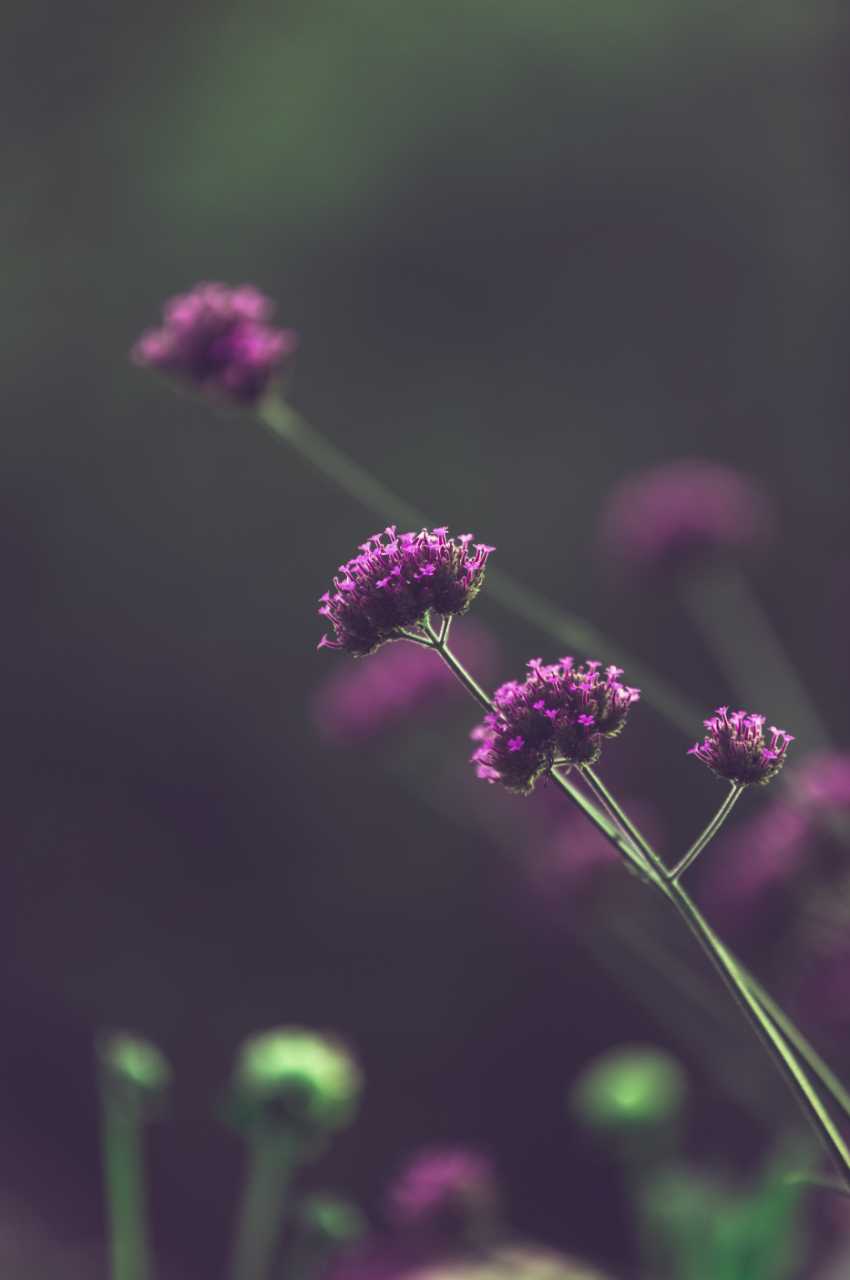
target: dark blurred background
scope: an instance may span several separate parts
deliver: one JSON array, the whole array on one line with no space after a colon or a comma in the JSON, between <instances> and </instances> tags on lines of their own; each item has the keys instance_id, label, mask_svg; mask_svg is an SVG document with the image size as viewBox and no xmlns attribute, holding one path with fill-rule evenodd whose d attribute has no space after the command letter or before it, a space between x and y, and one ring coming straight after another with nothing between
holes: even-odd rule
<instances>
[{"instance_id":1,"label":"dark blurred background","mask_svg":"<svg viewBox=\"0 0 850 1280\"><path fill-rule=\"evenodd\" d=\"M415 1144L445 1138L482 1142L500 1161L521 1231L627 1269L632 1245L603 1163L594 1163L563 1114L564 1085L592 1053L622 1039L662 1040L700 1072L671 1027L654 1020L564 933L555 940L521 907L523 853L446 811L425 769L397 777L416 723L382 746L330 751L310 717L314 691L343 658L317 652L316 600L335 568L377 525L245 416L217 412L130 366L127 350L167 297L202 279L257 283L303 340L290 393L304 414L416 504L498 546L494 563L602 626L708 710L731 694L702 642L668 597L614 588L594 549L598 509L611 485L640 465L697 454L743 468L775 497L780 535L753 581L839 741L846 741L850 615L846 326L848 243L846 8L841 2L620 0L244 1L171 4L33 0L4 4L4 413L0 563L3 575L3 967L0 994L0 1220L84 1249L102 1234L91 1036L101 1026L125 1026L156 1039L176 1067L175 1101L152 1146L156 1245L175 1276L219 1276L241 1167L240 1146L214 1117L239 1037L282 1021L333 1028L356 1045L369 1082L362 1116L313 1177L377 1207L388 1173ZM692 834L718 797L711 779L683 756L687 742L644 707L612 757L610 776L657 807L672 848ZM492 609L484 590L475 617L497 628L506 677L553 641ZM476 715L462 706L445 721L440 749L470 789L467 732Z\"/></svg>"}]
</instances>

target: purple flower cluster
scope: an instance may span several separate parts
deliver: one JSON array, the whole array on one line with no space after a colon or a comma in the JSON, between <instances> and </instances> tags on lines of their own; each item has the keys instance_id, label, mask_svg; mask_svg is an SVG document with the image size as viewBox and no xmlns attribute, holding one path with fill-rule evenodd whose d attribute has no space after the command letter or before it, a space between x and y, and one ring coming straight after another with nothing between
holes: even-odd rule
<instances>
[{"instance_id":1,"label":"purple flower cluster","mask_svg":"<svg viewBox=\"0 0 850 1280\"><path fill-rule=\"evenodd\" d=\"M393 525L375 535L359 548L360 553L342 566L333 581L334 590L322 595L319 611L333 626L333 637L324 636L318 646L343 650L354 656L370 654L387 641L401 638L403 630L420 624L432 609L444 617L465 613L481 587L488 558L494 548L478 543L472 545L471 533L449 539L446 527L399 534Z\"/></svg>"},{"instance_id":2,"label":"purple flower cluster","mask_svg":"<svg viewBox=\"0 0 850 1280\"><path fill-rule=\"evenodd\" d=\"M775 727L770 728L770 741L766 742L764 734L765 717L741 710L730 712L727 707L720 707L714 716L703 722L708 732L701 743L697 743L688 751L704 763L719 777L741 786L757 784L764 785L773 779L783 766L788 746L793 740L793 736Z\"/></svg>"},{"instance_id":3,"label":"purple flower cluster","mask_svg":"<svg viewBox=\"0 0 850 1280\"><path fill-rule=\"evenodd\" d=\"M643 571L664 571L688 566L718 554L744 550L761 542L769 532L772 522L768 501L749 479L730 467L696 459L686 459L642 471L629 477L610 495L602 519L602 541L611 557L627 567Z\"/></svg>"},{"instance_id":4,"label":"purple flower cluster","mask_svg":"<svg viewBox=\"0 0 850 1280\"><path fill-rule=\"evenodd\" d=\"M448 1236L469 1225L469 1220L494 1214L498 1198L498 1183L492 1162L480 1153L461 1147L425 1149L411 1161L389 1189L388 1200L390 1215L394 1224L403 1229L424 1228L436 1230Z\"/></svg>"},{"instance_id":5,"label":"purple flower cluster","mask_svg":"<svg viewBox=\"0 0 850 1280\"><path fill-rule=\"evenodd\" d=\"M479 777L490 782L501 781L508 790L528 795L538 778L555 764L588 765L595 763L601 752L603 738L616 737L624 727L630 707L639 697L639 690L620 683L621 669L611 665L603 670L598 660L577 665L571 656L549 665L536 658L528 663L528 674L523 682L512 681L502 685L493 696L494 709L472 735L481 744L471 756Z\"/></svg>"},{"instance_id":6,"label":"purple flower cluster","mask_svg":"<svg viewBox=\"0 0 850 1280\"><path fill-rule=\"evenodd\" d=\"M272 328L269 323L273 310L272 302L255 288L247 285L232 288L220 283L199 283L188 293L173 298L164 305L163 327L145 332L132 349L132 357L136 363L154 368L196 385L205 392L246 405L254 404L263 394L276 370L298 347L298 337L294 330Z\"/></svg>"}]
</instances>

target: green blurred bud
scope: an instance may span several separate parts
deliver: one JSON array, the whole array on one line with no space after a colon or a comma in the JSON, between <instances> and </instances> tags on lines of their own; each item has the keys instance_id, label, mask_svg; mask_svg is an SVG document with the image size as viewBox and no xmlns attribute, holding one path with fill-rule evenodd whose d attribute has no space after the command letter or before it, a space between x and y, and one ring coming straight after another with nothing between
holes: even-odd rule
<instances>
[{"instance_id":1,"label":"green blurred bud","mask_svg":"<svg viewBox=\"0 0 850 1280\"><path fill-rule=\"evenodd\" d=\"M569 1094L569 1106L574 1116L590 1129L596 1132L626 1136L635 1133L645 1134L668 1126L680 1115L687 1092L687 1085L683 1069L672 1055L655 1047L627 1046L610 1051L598 1057L589 1064L574 1083Z\"/></svg>"},{"instance_id":2,"label":"green blurred bud","mask_svg":"<svg viewBox=\"0 0 850 1280\"><path fill-rule=\"evenodd\" d=\"M351 1202L329 1194L317 1193L307 1197L298 1205L296 1213L299 1227L304 1234L329 1249L343 1248L363 1238L367 1233L368 1225L364 1216L357 1206Z\"/></svg>"},{"instance_id":3,"label":"green blurred bud","mask_svg":"<svg viewBox=\"0 0 850 1280\"><path fill-rule=\"evenodd\" d=\"M346 1127L354 1118L361 1090L361 1073L349 1051L335 1038L296 1027L280 1027L252 1037L244 1042L237 1056L232 1088L234 1120L250 1137L273 1131L294 1131L304 1137L316 1137Z\"/></svg>"},{"instance_id":4,"label":"green blurred bud","mask_svg":"<svg viewBox=\"0 0 850 1280\"><path fill-rule=\"evenodd\" d=\"M154 1110L167 1092L172 1078L171 1067L161 1051L149 1041L125 1032L101 1033L96 1040L95 1049L102 1087L109 1090L111 1095L125 1104L142 1112Z\"/></svg>"}]
</instances>

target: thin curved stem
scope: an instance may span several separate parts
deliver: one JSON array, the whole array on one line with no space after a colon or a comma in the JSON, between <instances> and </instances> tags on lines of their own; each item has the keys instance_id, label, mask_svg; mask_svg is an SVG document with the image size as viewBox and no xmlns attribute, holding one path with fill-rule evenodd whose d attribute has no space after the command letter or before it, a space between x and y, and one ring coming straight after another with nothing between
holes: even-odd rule
<instances>
[{"instance_id":1,"label":"thin curved stem","mask_svg":"<svg viewBox=\"0 0 850 1280\"><path fill-rule=\"evenodd\" d=\"M691 865L719 831L743 792L744 788L737 784L733 783L726 797L718 810L688 851L668 873L668 879L672 881L678 880Z\"/></svg>"}]
</instances>

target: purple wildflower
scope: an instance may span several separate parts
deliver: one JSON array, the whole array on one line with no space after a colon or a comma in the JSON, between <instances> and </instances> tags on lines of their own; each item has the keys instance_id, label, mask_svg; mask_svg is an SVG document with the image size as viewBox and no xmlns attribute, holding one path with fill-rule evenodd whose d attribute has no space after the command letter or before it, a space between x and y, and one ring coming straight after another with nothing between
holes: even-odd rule
<instances>
[{"instance_id":1,"label":"purple wildflower","mask_svg":"<svg viewBox=\"0 0 850 1280\"><path fill-rule=\"evenodd\" d=\"M741 786L757 784L764 785L773 779L783 766L787 749L794 736L771 726L769 743L765 741L764 733L765 717L741 710L730 712L727 707L720 707L714 716L703 722L708 731L703 741L694 745L688 752L702 761L719 777Z\"/></svg>"},{"instance_id":2,"label":"purple wildflower","mask_svg":"<svg viewBox=\"0 0 850 1280\"><path fill-rule=\"evenodd\" d=\"M145 332L132 349L132 358L138 364L152 367L196 385L208 393L246 405L254 404L263 394L276 370L297 349L298 337L294 330L272 328L269 323L274 304L253 286L245 285L233 288L219 283L200 283L187 293L173 298L164 305L163 327Z\"/></svg>"},{"instance_id":3,"label":"purple wildflower","mask_svg":"<svg viewBox=\"0 0 850 1280\"><path fill-rule=\"evenodd\" d=\"M746 477L731 467L696 459L686 459L638 472L624 481L609 496L602 518L602 542L611 557L627 567L644 571L664 571L703 561L717 554L744 550L764 540L771 530L772 516L766 496Z\"/></svg>"},{"instance_id":4,"label":"purple wildflower","mask_svg":"<svg viewBox=\"0 0 850 1280\"><path fill-rule=\"evenodd\" d=\"M388 1191L389 1214L395 1226L406 1230L424 1228L435 1232L448 1240L483 1218L492 1218L496 1212L499 1195L496 1174L492 1162L480 1153L461 1147L423 1149L404 1169Z\"/></svg>"},{"instance_id":5,"label":"purple wildflower","mask_svg":"<svg viewBox=\"0 0 850 1280\"><path fill-rule=\"evenodd\" d=\"M334 591L323 594L318 612L332 623L334 638L324 636L318 646L344 650L356 657L372 653L387 641L402 638L402 630L421 624L431 609L443 616L463 615L482 586L487 560L494 548L476 542L473 547L471 533L449 539L446 527L398 534L395 526L390 526L381 534L374 535L358 548L360 553L342 566L333 581Z\"/></svg>"},{"instance_id":6,"label":"purple wildflower","mask_svg":"<svg viewBox=\"0 0 850 1280\"><path fill-rule=\"evenodd\" d=\"M471 735L481 744L471 756L479 777L491 782L501 781L509 790L528 795L538 778L555 764L586 765L595 763L601 752L603 738L616 737L623 729L631 705L639 698L639 691L620 682L622 670L611 665L603 670L597 660L577 666L571 656L547 666L539 659L530 660L525 681L504 683L493 696L494 709Z\"/></svg>"},{"instance_id":7,"label":"purple wildflower","mask_svg":"<svg viewBox=\"0 0 850 1280\"><path fill-rule=\"evenodd\" d=\"M421 647L413 644L386 645L369 663L345 664L334 668L317 692L313 708L313 718L321 738L336 743L346 743L370 737L406 718L411 711L433 702L465 698L464 691L449 669ZM465 622L453 648L462 662L475 668L480 678L486 681L496 666L496 645L490 633L471 619Z\"/></svg>"}]
</instances>

